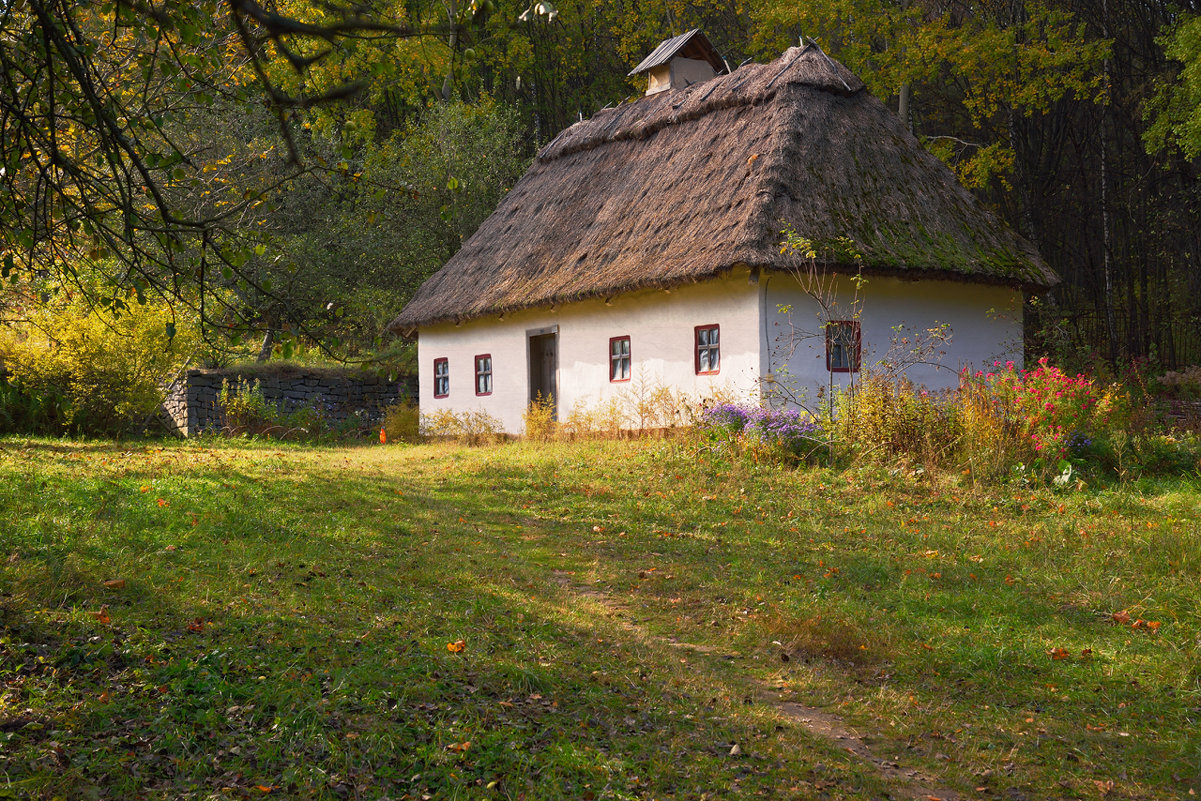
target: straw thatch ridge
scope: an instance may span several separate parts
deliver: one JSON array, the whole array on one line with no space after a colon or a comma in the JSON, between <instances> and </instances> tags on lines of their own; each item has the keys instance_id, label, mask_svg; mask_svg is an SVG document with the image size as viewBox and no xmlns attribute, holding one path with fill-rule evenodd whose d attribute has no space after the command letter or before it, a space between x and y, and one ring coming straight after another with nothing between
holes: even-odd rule
<instances>
[{"instance_id":1,"label":"straw thatch ridge","mask_svg":"<svg viewBox=\"0 0 1201 801\"><path fill-rule=\"evenodd\" d=\"M781 231L787 224L819 246L822 261L834 267L845 257L821 245L846 237L854 242L867 273L942 277L1044 289L1058 280L1032 247L985 209L846 68L813 47L791 49L770 65L751 65L686 89L656 94L600 113L565 130L541 151L530 169L455 256L426 282L389 328L400 333L428 324L655 287L664 288L716 277L739 265L769 269L797 268L797 257L780 254Z\"/></svg>"}]
</instances>

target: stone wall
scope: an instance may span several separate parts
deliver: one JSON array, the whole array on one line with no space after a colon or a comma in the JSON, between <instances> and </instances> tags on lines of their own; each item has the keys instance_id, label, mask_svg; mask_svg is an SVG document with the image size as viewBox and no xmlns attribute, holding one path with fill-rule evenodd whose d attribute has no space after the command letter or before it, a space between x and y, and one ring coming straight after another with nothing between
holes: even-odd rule
<instances>
[{"instance_id":1,"label":"stone wall","mask_svg":"<svg viewBox=\"0 0 1201 801\"><path fill-rule=\"evenodd\" d=\"M400 400L416 398L416 379L410 376L392 380L373 373L333 369L287 367L270 369L189 370L170 388L162 410L163 423L184 437L222 428L225 422L217 398L225 382L234 390L258 381L264 398L285 413L303 407L315 408L329 422L338 422L357 414L367 422L379 421L384 408Z\"/></svg>"}]
</instances>

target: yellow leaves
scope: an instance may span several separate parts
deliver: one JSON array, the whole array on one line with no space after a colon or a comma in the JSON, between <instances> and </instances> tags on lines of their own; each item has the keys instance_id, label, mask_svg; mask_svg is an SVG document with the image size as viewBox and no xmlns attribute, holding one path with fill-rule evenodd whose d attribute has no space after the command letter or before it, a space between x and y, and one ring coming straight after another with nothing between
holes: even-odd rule
<instances>
[{"instance_id":1,"label":"yellow leaves","mask_svg":"<svg viewBox=\"0 0 1201 801\"><path fill-rule=\"evenodd\" d=\"M454 653L460 653L464 651L466 647L465 640L460 639L456 641L447 643L446 647L449 652Z\"/></svg>"},{"instance_id":2,"label":"yellow leaves","mask_svg":"<svg viewBox=\"0 0 1201 801\"><path fill-rule=\"evenodd\" d=\"M451 743L446 746L446 750L455 753L464 753L471 747L471 741L465 741L457 743Z\"/></svg>"}]
</instances>

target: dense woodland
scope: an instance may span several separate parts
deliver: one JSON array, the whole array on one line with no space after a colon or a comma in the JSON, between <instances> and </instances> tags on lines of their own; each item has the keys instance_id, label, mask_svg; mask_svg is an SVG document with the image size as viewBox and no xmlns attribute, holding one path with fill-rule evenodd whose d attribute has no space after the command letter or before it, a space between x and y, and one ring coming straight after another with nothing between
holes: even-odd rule
<instances>
[{"instance_id":1,"label":"dense woodland","mask_svg":"<svg viewBox=\"0 0 1201 801\"><path fill-rule=\"evenodd\" d=\"M360 359L391 351L380 331L421 281L449 258L519 176L538 147L579 118L638 96L642 88L627 72L662 39L699 26L734 69L747 59L767 62L804 37L853 69L971 189L1035 243L1064 281L1029 307L1028 346L1071 368L1146 360L1164 370L1201 362L1201 208L1197 158L1201 151L1201 19L1198 4L1149 0L811 0L562 0L558 3L311 0L207 0L188 4L134 0L79 5L65 0L15 0L0 9L0 244L5 282L0 315L11 326L40 319L44 330L65 307L133 313L142 306L157 306L168 340L186 327L204 335L194 351L219 362L237 341L246 352L290 351L294 342L319 342L333 356Z\"/></svg>"}]
</instances>

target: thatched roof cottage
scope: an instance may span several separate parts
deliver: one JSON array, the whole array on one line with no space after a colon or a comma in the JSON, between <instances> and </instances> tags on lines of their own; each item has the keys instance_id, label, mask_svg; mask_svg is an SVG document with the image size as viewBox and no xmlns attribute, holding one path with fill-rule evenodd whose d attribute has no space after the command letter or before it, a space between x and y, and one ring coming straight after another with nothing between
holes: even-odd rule
<instances>
[{"instance_id":1,"label":"thatched roof cottage","mask_svg":"<svg viewBox=\"0 0 1201 801\"><path fill-rule=\"evenodd\" d=\"M855 75L813 46L789 49L778 61L714 75L721 62L697 31L663 43L637 70L650 74L650 93L571 126L541 150L530 169L455 256L421 288L389 328L418 335L422 409L483 409L519 432L526 403L540 394L554 396L560 413L632 392L631 381L667 386L698 397L722 392L757 401L765 391L812 401L826 386L845 383L897 351L899 341L934 328L950 336L942 360L948 371L915 364L910 377L933 387L953 383L959 366L1020 357L1022 295L1058 281L1033 248L972 197ZM812 243L813 255L780 248L786 226Z\"/></svg>"}]
</instances>

